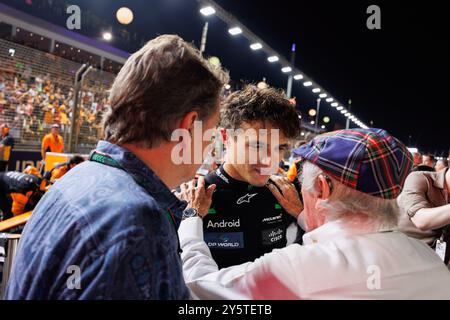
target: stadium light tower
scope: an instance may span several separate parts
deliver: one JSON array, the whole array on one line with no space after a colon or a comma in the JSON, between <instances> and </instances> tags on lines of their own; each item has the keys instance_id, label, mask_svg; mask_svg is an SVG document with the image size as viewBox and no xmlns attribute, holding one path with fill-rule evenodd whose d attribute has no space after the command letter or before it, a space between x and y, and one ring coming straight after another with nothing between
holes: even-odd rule
<instances>
[{"instance_id":1,"label":"stadium light tower","mask_svg":"<svg viewBox=\"0 0 450 320\"><path fill-rule=\"evenodd\" d=\"M232 27L234 28L230 28L228 31L231 35L235 36L241 34L243 32L241 28L237 27Z\"/></svg>"},{"instance_id":2,"label":"stadium light tower","mask_svg":"<svg viewBox=\"0 0 450 320\"><path fill-rule=\"evenodd\" d=\"M209 23L210 22L206 21L203 28L200 47L200 52L203 54L206 48L207 37L209 25ZM208 17L215 14L216 12L216 10L211 6L205 6L200 9L200 12L203 16Z\"/></svg>"},{"instance_id":3,"label":"stadium light tower","mask_svg":"<svg viewBox=\"0 0 450 320\"><path fill-rule=\"evenodd\" d=\"M206 21L203 28L201 42L200 49L200 53L202 53L203 54L206 48L207 37L209 25L208 21Z\"/></svg>"},{"instance_id":4,"label":"stadium light tower","mask_svg":"<svg viewBox=\"0 0 450 320\"><path fill-rule=\"evenodd\" d=\"M287 85L287 91L286 89L287 98L291 98L292 90L293 79L293 75L291 73L288 78ZM295 63L296 49L296 44L294 43L291 48L291 58L290 62L293 67Z\"/></svg>"},{"instance_id":5,"label":"stadium light tower","mask_svg":"<svg viewBox=\"0 0 450 320\"><path fill-rule=\"evenodd\" d=\"M262 49L264 47L260 44L262 43L257 42L259 43L254 43L250 45L250 48L255 51L258 50Z\"/></svg>"},{"instance_id":6,"label":"stadium light tower","mask_svg":"<svg viewBox=\"0 0 450 320\"><path fill-rule=\"evenodd\" d=\"M211 6L206 6L200 9L200 13L205 16L210 16L216 13L216 10Z\"/></svg>"},{"instance_id":7,"label":"stadium light tower","mask_svg":"<svg viewBox=\"0 0 450 320\"><path fill-rule=\"evenodd\" d=\"M344 107L338 99L330 97L331 95L325 89L320 87L314 80L295 67L295 56L296 48L295 43L291 49L291 61L287 60L269 45L256 35L232 15L225 10L214 0L197 0L200 4L200 12L205 16L211 15L213 14L224 22L229 27L228 32L231 36L235 37L241 35L250 41L251 49L264 51L267 55L266 59L270 63L280 62L282 67L281 71L288 76L288 82L286 91L286 95L290 97L293 84L293 80L303 80L303 86L306 87L314 86L312 89L315 94L321 99L331 104L332 107L336 108L340 111L344 109ZM348 127L350 123L350 117L346 117L347 122L346 125ZM349 106L349 113L351 109L351 106ZM362 122L361 125L365 126Z\"/></svg>"},{"instance_id":8,"label":"stadium light tower","mask_svg":"<svg viewBox=\"0 0 450 320\"><path fill-rule=\"evenodd\" d=\"M349 114L352 108L352 101L353 100L349 99L348 104L348 108ZM346 120L346 129L349 129L350 127L350 120L348 117Z\"/></svg>"},{"instance_id":9,"label":"stadium light tower","mask_svg":"<svg viewBox=\"0 0 450 320\"><path fill-rule=\"evenodd\" d=\"M317 125L318 127L319 118L320 108L321 98L318 98L317 101L317 107L316 111L317 109L316 115L315 128L316 134L318 129Z\"/></svg>"}]
</instances>

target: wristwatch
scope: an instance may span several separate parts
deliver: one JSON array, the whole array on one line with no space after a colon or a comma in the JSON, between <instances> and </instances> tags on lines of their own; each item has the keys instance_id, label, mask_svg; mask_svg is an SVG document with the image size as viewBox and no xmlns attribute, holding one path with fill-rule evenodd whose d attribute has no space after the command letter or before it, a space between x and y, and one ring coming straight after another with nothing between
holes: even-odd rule
<instances>
[{"instance_id":1,"label":"wristwatch","mask_svg":"<svg viewBox=\"0 0 450 320\"><path fill-rule=\"evenodd\" d=\"M192 217L201 217L197 209L193 208L188 208L184 210L182 216L182 220Z\"/></svg>"}]
</instances>

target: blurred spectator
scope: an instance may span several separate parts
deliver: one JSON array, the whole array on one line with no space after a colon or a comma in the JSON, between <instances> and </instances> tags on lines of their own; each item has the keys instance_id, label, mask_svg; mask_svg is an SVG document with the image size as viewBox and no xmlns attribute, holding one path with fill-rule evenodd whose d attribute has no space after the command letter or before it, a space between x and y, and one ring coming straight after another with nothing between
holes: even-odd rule
<instances>
[{"instance_id":1,"label":"blurred spectator","mask_svg":"<svg viewBox=\"0 0 450 320\"><path fill-rule=\"evenodd\" d=\"M300 172L301 158L300 159L294 160L294 161L290 166L287 172L286 176L289 181L295 184L298 184L298 180L297 178Z\"/></svg>"},{"instance_id":2,"label":"blurred spectator","mask_svg":"<svg viewBox=\"0 0 450 320\"><path fill-rule=\"evenodd\" d=\"M290 159L289 160L290 165L286 175L289 180L290 181L296 185L298 185L298 177L300 173L299 170L299 164L301 159L302 158L297 156L292 151ZM295 143L293 150L295 150L299 148L307 142L304 140L300 140Z\"/></svg>"},{"instance_id":3,"label":"blurred spectator","mask_svg":"<svg viewBox=\"0 0 450 320\"><path fill-rule=\"evenodd\" d=\"M62 153L64 150L64 143L63 139L59 134L59 130L60 128L58 124L53 124L51 128L51 132L44 137L42 143L41 151L42 159L45 160L46 153L49 152Z\"/></svg>"},{"instance_id":4,"label":"blurred spectator","mask_svg":"<svg viewBox=\"0 0 450 320\"><path fill-rule=\"evenodd\" d=\"M44 178L50 182L50 183L54 183L58 179L59 179L66 174L66 173L77 165L85 161L86 160L82 157L77 155L75 155L67 162L56 165L54 168L44 174Z\"/></svg>"},{"instance_id":5,"label":"blurred spectator","mask_svg":"<svg viewBox=\"0 0 450 320\"><path fill-rule=\"evenodd\" d=\"M46 76L30 76L26 79L23 74L11 72L0 71L0 123L9 123L10 127L17 135L16 144L30 145L42 140L45 131L50 128L52 124L59 124L61 129L61 135L66 134L70 128L70 119L72 111L72 105L73 91L63 76L48 80ZM102 113L108 105L108 94L105 87L100 86L96 83L87 82L82 93L83 98L79 107L78 121L76 123L76 130L79 142L88 143L93 145L102 137L101 126ZM0 58L0 69L4 67ZM65 70L61 69L62 75Z\"/></svg>"},{"instance_id":6,"label":"blurred spectator","mask_svg":"<svg viewBox=\"0 0 450 320\"><path fill-rule=\"evenodd\" d=\"M400 230L410 236L421 240L425 242L433 248L435 248L438 240L446 241L447 245L446 262L448 263L449 256L450 218L449 189L450 191L450 172L448 169L437 172L413 172L407 177L403 191L399 197L398 201L401 211L399 226Z\"/></svg>"},{"instance_id":7,"label":"blurred spectator","mask_svg":"<svg viewBox=\"0 0 450 320\"><path fill-rule=\"evenodd\" d=\"M0 173L0 209L3 213L3 219L7 219L12 217L32 210L43 195L43 191L41 190L42 182L42 178L38 175L11 171L6 173Z\"/></svg>"},{"instance_id":8,"label":"blurred spectator","mask_svg":"<svg viewBox=\"0 0 450 320\"><path fill-rule=\"evenodd\" d=\"M0 172L8 171L7 170L9 161L12 150L14 146L14 138L12 138L9 134L10 129L9 128L7 124L3 124L0 128L1 132L0 147Z\"/></svg>"},{"instance_id":9,"label":"blurred spectator","mask_svg":"<svg viewBox=\"0 0 450 320\"><path fill-rule=\"evenodd\" d=\"M435 167L435 171L438 172L444 170L444 169L448 168L448 160L446 159L439 159L436 163Z\"/></svg>"},{"instance_id":10,"label":"blurred spectator","mask_svg":"<svg viewBox=\"0 0 450 320\"><path fill-rule=\"evenodd\" d=\"M415 152L413 155L413 166L415 167L422 164L423 159L422 158L422 154L419 152Z\"/></svg>"},{"instance_id":11,"label":"blurred spectator","mask_svg":"<svg viewBox=\"0 0 450 320\"><path fill-rule=\"evenodd\" d=\"M432 168L434 168L435 164L435 159L433 155L429 154L424 154L422 158L423 158L422 165L424 165L428 166Z\"/></svg>"}]
</instances>

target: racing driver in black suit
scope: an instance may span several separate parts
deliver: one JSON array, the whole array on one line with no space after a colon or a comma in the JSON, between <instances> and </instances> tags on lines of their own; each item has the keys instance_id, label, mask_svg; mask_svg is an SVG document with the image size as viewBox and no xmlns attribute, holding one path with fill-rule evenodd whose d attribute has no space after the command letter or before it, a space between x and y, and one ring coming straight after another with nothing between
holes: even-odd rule
<instances>
[{"instance_id":1,"label":"racing driver in black suit","mask_svg":"<svg viewBox=\"0 0 450 320\"><path fill-rule=\"evenodd\" d=\"M282 192L283 184L290 183L287 179L275 176L281 156L288 148L290 139L298 137L300 133L300 121L294 108L282 93L272 88L261 89L250 85L243 90L233 93L225 100L221 115L221 127L226 130L225 144L226 152L224 164L205 177L206 186L216 185L209 211L198 213L203 216L204 239L209 248L214 259L220 268L252 261L276 248L281 248L287 246L287 230L291 223L294 227L294 238L301 243L302 230L297 226L296 218L302 210L300 199L298 206L293 207L279 201L283 199L274 195ZM187 190L186 185L180 189Z\"/></svg>"}]
</instances>

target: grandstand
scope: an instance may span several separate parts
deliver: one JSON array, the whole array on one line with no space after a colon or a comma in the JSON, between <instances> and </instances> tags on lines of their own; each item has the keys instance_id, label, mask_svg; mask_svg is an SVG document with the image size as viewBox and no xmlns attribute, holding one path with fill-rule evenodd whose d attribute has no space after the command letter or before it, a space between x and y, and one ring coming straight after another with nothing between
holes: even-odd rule
<instances>
[{"instance_id":1,"label":"grandstand","mask_svg":"<svg viewBox=\"0 0 450 320\"><path fill-rule=\"evenodd\" d=\"M16 141L16 150L39 150L41 139L49 130L52 123L61 124L61 133L67 142L70 128L74 97L73 86L76 71L86 62L96 68L86 76L81 92L79 110L76 116L75 141L77 142L75 152L85 152L93 148L101 135L100 124L102 113L107 105L107 91L128 54L105 44L51 24L1 4L0 6L0 123L7 123L11 128L11 133Z\"/></svg>"}]
</instances>

